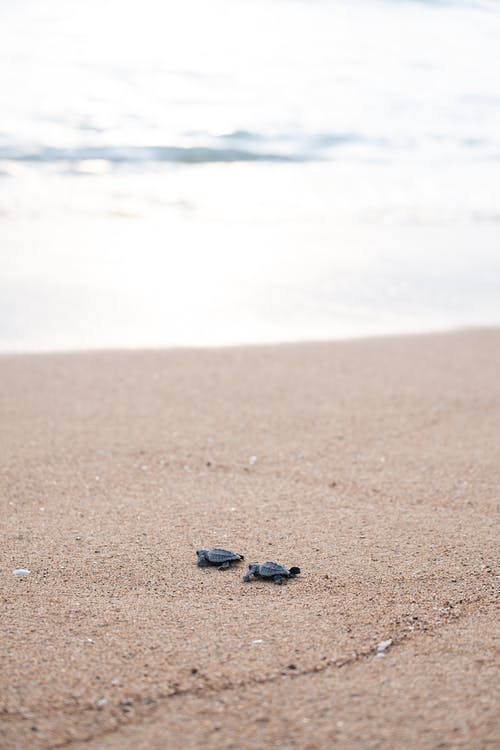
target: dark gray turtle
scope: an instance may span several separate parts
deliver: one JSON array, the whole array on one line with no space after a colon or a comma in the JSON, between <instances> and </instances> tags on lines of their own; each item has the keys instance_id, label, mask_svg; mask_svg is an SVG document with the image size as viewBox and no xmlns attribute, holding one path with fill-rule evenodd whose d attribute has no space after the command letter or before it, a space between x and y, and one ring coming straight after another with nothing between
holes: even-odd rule
<instances>
[{"instance_id":1,"label":"dark gray turtle","mask_svg":"<svg viewBox=\"0 0 500 750\"><path fill-rule=\"evenodd\" d=\"M209 550L197 550L196 553L198 557L198 567L206 567L210 565L216 565L220 571L221 570L229 568L231 562L236 562L244 559L244 557L231 551L216 548Z\"/></svg>"},{"instance_id":2,"label":"dark gray turtle","mask_svg":"<svg viewBox=\"0 0 500 750\"><path fill-rule=\"evenodd\" d=\"M262 564L249 564L249 570L242 579L246 582L250 581L253 577L272 579L274 583L281 585L283 581L289 578L292 578L301 572L299 567L293 567L288 570L282 566L274 562L268 561Z\"/></svg>"}]
</instances>

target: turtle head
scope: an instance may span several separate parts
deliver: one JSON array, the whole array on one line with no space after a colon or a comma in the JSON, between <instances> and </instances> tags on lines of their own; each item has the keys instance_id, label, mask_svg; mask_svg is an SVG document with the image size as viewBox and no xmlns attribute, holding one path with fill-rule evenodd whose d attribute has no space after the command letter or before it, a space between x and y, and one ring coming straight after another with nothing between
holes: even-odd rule
<instances>
[{"instance_id":1,"label":"turtle head","mask_svg":"<svg viewBox=\"0 0 500 750\"><path fill-rule=\"evenodd\" d=\"M205 560L208 552L208 550L202 549L196 551L196 555L197 555L199 561L201 560Z\"/></svg>"},{"instance_id":2,"label":"turtle head","mask_svg":"<svg viewBox=\"0 0 500 750\"><path fill-rule=\"evenodd\" d=\"M292 575L297 575L301 573L300 568L295 566L295 567L290 568L289 573Z\"/></svg>"},{"instance_id":3,"label":"turtle head","mask_svg":"<svg viewBox=\"0 0 500 750\"><path fill-rule=\"evenodd\" d=\"M258 563L256 564L249 564L248 567L248 572L243 576L243 580L244 582L248 582L252 579L254 575L258 574L260 565Z\"/></svg>"}]
</instances>

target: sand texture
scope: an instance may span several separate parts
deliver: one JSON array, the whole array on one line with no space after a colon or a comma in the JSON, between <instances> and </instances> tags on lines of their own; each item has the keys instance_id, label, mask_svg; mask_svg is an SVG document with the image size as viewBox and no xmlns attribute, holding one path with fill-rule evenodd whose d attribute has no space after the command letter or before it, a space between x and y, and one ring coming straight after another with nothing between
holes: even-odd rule
<instances>
[{"instance_id":1,"label":"sand texture","mask_svg":"<svg viewBox=\"0 0 500 750\"><path fill-rule=\"evenodd\" d=\"M499 330L335 343L193 351L4 356L0 358L1 501L0 748L7 750L71 747L77 750L296 748L300 750L434 748L492 749L499 746L497 671L495 659L496 516L500 483L500 334ZM196 548L223 546L245 555L246 562L270 560L301 567L302 574L282 587L260 581L241 583L246 563L224 571L196 567ZM375 655L378 643L393 639L384 656ZM30 569L28 577L13 577L14 568Z\"/></svg>"}]
</instances>

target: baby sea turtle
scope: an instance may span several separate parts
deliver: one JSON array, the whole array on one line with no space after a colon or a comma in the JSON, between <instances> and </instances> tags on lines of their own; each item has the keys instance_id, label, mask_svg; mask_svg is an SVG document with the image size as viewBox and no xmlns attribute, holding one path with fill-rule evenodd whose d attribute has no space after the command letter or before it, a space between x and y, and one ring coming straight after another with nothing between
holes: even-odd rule
<instances>
[{"instance_id":1,"label":"baby sea turtle","mask_svg":"<svg viewBox=\"0 0 500 750\"><path fill-rule=\"evenodd\" d=\"M244 559L243 555L239 555L231 551L216 548L209 550L197 550L196 553L198 557L198 567L206 567L210 565L216 565L220 571L221 570L229 568L231 562L236 562Z\"/></svg>"},{"instance_id":2,"label":"baby sea turtle","mask_svg":"<svg viewBox=\"0 0 500 750\"><path fill-rule=\"evenodd\" d=\"M299 567L293 567L288 570L282 566L274 562L268 561L262 564L249 564L249 570L242 579L246 582L250 581L255 576L263 578L272 579L274 583L281 585L284 580L291 578L297 575L301 572Z\"/></svg>"}]
</instances>

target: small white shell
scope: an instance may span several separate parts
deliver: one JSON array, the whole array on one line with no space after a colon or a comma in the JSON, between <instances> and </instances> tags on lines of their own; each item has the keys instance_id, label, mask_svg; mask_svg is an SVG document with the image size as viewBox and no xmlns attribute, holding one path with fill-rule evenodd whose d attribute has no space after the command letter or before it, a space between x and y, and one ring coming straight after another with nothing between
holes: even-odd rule
<instances>
[{"instance_id":1,"label":"small white shell","mask_svg":"<svg viewBox=\"0 0 500 750\"><path fill-rule=\"evenodd\" d=\"M393 644L393 639L388 639L379 643L376 650L378 656L379 655L384 655L386 650Z\"/></svg>"}]
</instances>

